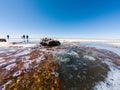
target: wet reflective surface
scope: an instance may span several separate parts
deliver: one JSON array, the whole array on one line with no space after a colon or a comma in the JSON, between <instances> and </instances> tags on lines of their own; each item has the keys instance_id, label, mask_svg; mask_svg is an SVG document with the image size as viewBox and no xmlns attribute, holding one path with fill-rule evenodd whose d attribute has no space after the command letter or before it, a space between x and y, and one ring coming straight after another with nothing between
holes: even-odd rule
<instances>
[{"instance_id":1,"label":"wet reflective surface","mask_svg":"<svg viewBox=\"0 0 120 90\"><path fill-rule=\"evenodd\" d=\"M99 59L97 57L93 57L92 54L95 52L93 51L89 51L89 53L87 49L83 49L75 47L73 48L68 48L58 53L57 54L59 65L58 71L60 75L59 79L60 77L61 90L93 90L93 89L97 82L102 81L104 81L105 77L106 77L109 70L109 67ZM85 58L86 54L87 56L89 55L89 57Z\"/></svg>"}]
</instances>

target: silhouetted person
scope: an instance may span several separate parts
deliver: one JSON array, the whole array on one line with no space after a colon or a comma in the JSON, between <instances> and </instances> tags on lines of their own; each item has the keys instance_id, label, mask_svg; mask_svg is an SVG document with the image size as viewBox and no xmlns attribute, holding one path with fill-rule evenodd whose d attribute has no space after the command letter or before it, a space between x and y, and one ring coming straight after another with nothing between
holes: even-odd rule
<instances>
[{"instance_id":1,"label":"silhouetted person","mask_svg":"<svg viewBox=\"0 0 120 90\"><path fill-rule=\"evenodd\" d=\"M26 35L27 42L29 42L29 37L30 36Z\"/></svg>"},{"instance_id":2,"label":"silhouetted person","mask_svg":"<svg viewBox=\"0 0 120 90\"><path fill-rule=\"evenodd\" d=\"M9 35L7 35L7 39L9 39Z\"/></svg>"},{"instance_id":3,"label":"silhouetted person","mask_svg":"<svg viewBox=\"0 0 120 90\"><path fill-rule=\"evenodd\" d=\"M25 43L25 35L23 35L22 38Z\"/></svg>"}]
</instances>

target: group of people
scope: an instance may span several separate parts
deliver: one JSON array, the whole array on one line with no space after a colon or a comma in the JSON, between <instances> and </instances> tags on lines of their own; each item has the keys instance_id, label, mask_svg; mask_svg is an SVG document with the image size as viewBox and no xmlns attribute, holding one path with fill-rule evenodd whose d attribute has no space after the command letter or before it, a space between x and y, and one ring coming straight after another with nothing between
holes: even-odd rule
<instances>
[{"instance_id":1,"label":"group of people","mask_svg":"<svg viewBox=\"0 0 120 90\"><path fill-rule=\"evenodd\" d=\"M25 43L25 38L27 41L28 43L29 41L29 37L30 36L26 35L27 36L23 35L22 38Z\"/></svg>"},{"instance_id":2,"label":"group of people","mask_svg":"<svg viewBox=\"0 0 120 90\"><path fill-rule=\"evenodd\" d=\"M25 41L26 39L28 43L29 41L29 36L28 35L24 35L21 37L25 43ZM7 35L7 39L9 39L9 37L11 36Z\"/></svg>"}]
</instances>

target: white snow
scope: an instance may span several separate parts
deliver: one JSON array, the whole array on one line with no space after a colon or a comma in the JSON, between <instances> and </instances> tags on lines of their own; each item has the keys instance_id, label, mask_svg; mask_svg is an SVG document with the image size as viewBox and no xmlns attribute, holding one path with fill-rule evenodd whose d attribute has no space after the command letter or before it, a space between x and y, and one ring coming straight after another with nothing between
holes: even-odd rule
<instances>
[{"instance_id":1,"label":"white snow","mask_svg":"<svg viewBox=\"0 0 120 90\"><path fill-rule=\"evenodd\" d=\"M75 51L71 51L66 53L75 57L79 58L79 57L78 53L74 52Z\"/></svg>"},{"instance_id":2,"label":"white snow","mask_svg":"<svg viewBox=\"0 0 120 90\"><path fill-rule=\"evenodd\" d=\"M120 42L116 42L118 43L108 43L114 46L120 47Z\"/></svg>"},{"instance_id":3,"label":"white snow","mask_svg":"<svg viewBox=\"0 0 120 90\"><path fill-rule=\"evenodd\" d=\"M84 58L92 61L95 61L95 58L92 56L88 55L84 55Z\"/></svg>"},{"instance_id":4,"label":"white snow","mask_svg":"<svg viewBox=\"0 0 120 90\"><path fill-rule=\"evenodd\" d=\"M0 42L0 47L3 47L9 45L9 43L7 42Z\"/></svg>"},{"instance_id":5,"label":"white snow","mask_svg":"<svg viewBox=\"0 0 120 90\"><path fill-rule=\"evenodd\" d=\"M41 60L44 60L45 59L43 53L37 60L36 58L36 63L39 64Z\"/></svg>"},{"instance_id":6,"label":"white snow","mask_svg":"<svg viewBox=\"0 0 120 90\"><path fill-rule=\"evenodd\" d=\"M32 47L38 45L35 43L36 44L32 43L34 44L30 43L23 43L19 44L12 45L15 46L28 47Z\"/></svg>"},{"instance_id":7,"label":"white snow","mask_svg":"<svg viewBox=\"0 0 120 90\"><path fill-rule=\"evenodd\" d=\"M0 63L6 61L1 58L0 59Z\"/></svg>"},{"instance_id":8,"label":"white snow","mask_svg":"<svg viewBox=\"0 0 120 90\"><path fill-rule=\"evenodd\" d=\"M29 60L30 58L30 56L26 56L22 57L27 59L25 60ZM23 62L25 61L23 60L22 60Z\"/></svg>"},{"instance_id":9,"label":"white snow","mask_svg":"<svg viewBox=\"0 0 120 90\"><path fill-rule=\"evenodd\" d=\"M7 62L2 62L4 63L0 63L0 67L7 64Z\"/></svg>"},{"instance_id":10,"label":"white snow","mask_svg":"<svg viewBox=\"0 0 120 90\"><path fill-rule=\"evenodd\" d=\"M31 53L30 52L30 50L25 50L20 52L19 52L15 55L13 56L19 56L27 54Z\"/></svg>"},{"instance_id":11,"label":"white snow","mask_svg":"<svg viewBox=\"0 0 120 90\"><path fill-rule=\"evenodd\" d=\"M7 62L12 63L16 61L16 59L11 59Z\"/></svg>"},{"instance_id":12,"label":"white snow","mask_svg":"<svg viewBox=\"0 0 120 90\"><path fill-rule=\"evenodd\" d=\"M26 62L28 63L24 63L24 67L25 69L29 69L30 62Z\"/></svg>"},{"instance_id":13,"label":"white snow","mask_svg":"<svg viewBox=\"0 0 120 90\"><path fill-rule=\"evenodd\" d=\"M0 48L0 55L1 53L14 52L15 50L16 49L5 48Z\"/></svg>"},{"instance_id":14,"label":"white snow","mask_svg":"<svg viewBox=\"0 0 120 90\"><path fill-rule=\"evenodd\" d=\"M66 38L62 39L56 39L62 42L105 42L109 40L104 39L85 39L73 38Z\"/></svg>"},{"instance_id":15,"label":"white snow","mask_svg":"<svg viewBox=\"0 0 120 90\"><path fill-rule=\"evenodd\" d=\"M57 72L52 72L50 73L56 77L60 76L59 75L59 73Z\"/></svg>"},{"instance_id":16,"label":"white snow","mask_svg":"<svg viewBox=\"0 0 120 90\"><path fill-rule=\"evenodd\" d=\"M23 61L24 63L24 65L23 65L26 70L30 68L30 66L32 63L33 62L36 60L27 60Z\"/></svg>"},{"instance_id":17,"label":"white snow","mask_svg":"<svg viewBox=\"0 0 120 90\"><path fill-rule=\"evenodd\" d=\"M0 67L8 64L9 63L13 63L17 60L13 59L8 60L10 61L0 63ZM9 65L8 67L10 67Z\"/></svg>"},{"instance_id":18,"label":"white snow","mask_svg":"<svg viewBox=\"0 0 120 90\"><path fill-rule=\"evenodd\" d=\"M23 65L25 69L29 69L31 64L32 64L32 62L36 61L36 62L38 65L41 61L42 60L46 59L44 58L44 54L41 55L41 56L33 60L29 60L29 59L24 61L23 59L22 62L24 62L24 65Z\"/></svg>"},{"instance_id":19,"label":"white snow","mask_svg":"<svg viewBox=\"0 0 120 90\"><path fill-rule=\"evenodd\" d=\"M105 49L113 52L119 55L120 55L120 48L118 48L106 42L102 43L104 42L80 42L81 45L85 45L91 47L95 47L99 49Z\"/></svg>"},{"instance_id":20,"label":"white snow","mask_svg":"<svg viewBox=\"0 0 120 90\"><path fill-rule=\"evenodd\" d=\"M116 66L116 65L110 62L106 61L104 61L108 66L109 64L109 67L111 71L109 71L107 77L104 82L99 82L94 88L94 90L119 90L120 88L120 66Z\"/></svg>"},{"instance_id":21,"label":"white snow","mask_svg":"<svg viewBox=\"0 0 120 90\"><path fill-rule=\"evenodd\" d=\"M108 61L109 60L105 60L105 63L109 66L110 70L108 73L107 77L104 82L101 82L97 83L97 84L94 88L94 90L119 90L120 88L120 66L118 66L114 64L113 63ZM116 45L119 46L119 43L115 44L117 43L112 44L114 43L104 42L105 43L101 42L80 42L81 45L85 45L91 47L96 47L98 49L105 49L113 52L119 55L120 55L120 48L118 47L116 47Z\"/></svg>"},{"instance_id":22,"label":"white snow","mask_svg":"<svg viewBox=\"0 0 120 90\"><path fill-rule=\"evenodd\" d=\"M45 47L44 49L40 49L40 51L47 51Z\"/></svg>"},{"instance_id":23,"label":"white snow","mask_svg":"<svg viewBox=\"0 0 120 90\"><path fill-rule=\"evenodd\" d=\"M32 47L37 45L39 43L37 42L27 42L29 43L25 42L15 42L17 44L13 44L14 42L0 42L0 48L7 48L11 46L16 47Z\"/></svg>"},{"instance_id":24,"label":"white snow","mask_svg":"<svg viewBox=\"0 0 120 90\"><path fill-rule=\"evenodd\" d=\"M13 81L11 80L9 80L9 81L0 87L0 90L6 90L6 85L7 85Z\"/></svg>"},{"instance_id":25,"label":"white snow","mask_svg":"<svg viewBox=\"0 0 120 90\"><path fill-rule=\"evenodd\" d=\"M11 64L5 67L6 70L9 70L16 65L16 63L12 63L14 64Z\"/></svg>"},{"instance_id":26,"label":"white snow","mask_svg":"<svg viewBox=\"0 0 120 90\"><path fill-rule=\"evenodd\" d=\"M13 78L14 77L21 75L22 71L18 70L20 71L18 71L13 74Z\"/></svg>"}]
</instances>

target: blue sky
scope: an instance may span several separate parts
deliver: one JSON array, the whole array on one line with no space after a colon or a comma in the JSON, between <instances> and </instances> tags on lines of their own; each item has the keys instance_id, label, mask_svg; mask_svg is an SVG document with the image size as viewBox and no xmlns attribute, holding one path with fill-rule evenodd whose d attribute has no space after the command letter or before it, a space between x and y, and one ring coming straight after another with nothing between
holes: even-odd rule
<instances>
[{"instance_id":1,"label":"blue sky","mask_svg":"<svg viewBox=\"0 0 120 90\"><path fill-rule=\"evenodd\" d=\"M44 37L46 36L51 37L72 38L99 38L116 39L120 39L120 0L0 0L0 37L4 37L8 34L12 37L19 37L24 34L28 34L31 37Z\"/></svg>"}]
</instances>

